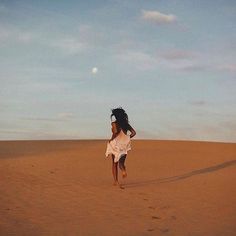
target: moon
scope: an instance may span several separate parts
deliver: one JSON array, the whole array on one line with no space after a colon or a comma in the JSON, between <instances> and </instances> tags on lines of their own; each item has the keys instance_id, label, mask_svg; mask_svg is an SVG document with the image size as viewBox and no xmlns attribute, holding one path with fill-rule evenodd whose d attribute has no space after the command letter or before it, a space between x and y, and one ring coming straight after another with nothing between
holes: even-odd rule
<instances>
[{"instance_id":1,"label":"moon","mask_svg":"<svg viewBox=\"0 0 236 236\"><path fill-rule=\"evenodd\" d=\"M98 68L97 67L93 67L92 70L92 74L96 74L98 72Z\"/></svg>"}]
</instances>

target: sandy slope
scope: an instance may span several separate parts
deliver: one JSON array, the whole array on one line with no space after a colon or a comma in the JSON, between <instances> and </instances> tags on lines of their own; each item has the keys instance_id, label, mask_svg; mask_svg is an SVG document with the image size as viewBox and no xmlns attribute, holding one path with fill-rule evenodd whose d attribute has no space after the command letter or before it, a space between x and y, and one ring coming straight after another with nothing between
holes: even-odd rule
<instances>
[{"instance_id":1,"label":"sandy slope","mask_svg":"<svg viewBox=\"0 0 236 236\"><path fill-rule=\"evenodd\" d=\"M18 141L16 142L0 142L0 235L25 235L98 235L102 236L111 235L127 236L160 235L196 236L200 235L215 236L230 236L236 235L236 144L193 142L159 141L133 141L133 149L130 153L127 160L128 178L122 181L125 186L124 191L112 185L110 162L104 156L106 141Z\"/></svg>"}]
</instances>

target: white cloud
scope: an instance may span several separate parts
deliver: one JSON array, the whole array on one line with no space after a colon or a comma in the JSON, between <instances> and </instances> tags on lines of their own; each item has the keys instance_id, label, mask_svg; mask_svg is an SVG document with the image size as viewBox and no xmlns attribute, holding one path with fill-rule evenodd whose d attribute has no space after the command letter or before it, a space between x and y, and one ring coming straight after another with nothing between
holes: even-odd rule
<instances>
[{"instance_id":1,"label":"white cloud","mask_svg":"<svg viewBox=\"0 0 236 236\"><path fill-rule=\"evenodd\" d=\"M175 15L169 14L165 14L158 11L149 11L143 10L142 13L142 19L148 21L159 24L169 24L173 23L177 21L177 17Z\"/></svg>"},{"instance_id":2,"label":"white cloud","mask_svg":"<svg viewBox=\"0 0 236 236\"><path fill-rule=\"evenodd\" d=\"M87 48L87 45L84 43L75 38L72 37L68 38L70 37L58 40L52 42L51 45L53 47L59 48L69 54L75 54L79 53L83 51Z\"/></svg>"}]
</instances>

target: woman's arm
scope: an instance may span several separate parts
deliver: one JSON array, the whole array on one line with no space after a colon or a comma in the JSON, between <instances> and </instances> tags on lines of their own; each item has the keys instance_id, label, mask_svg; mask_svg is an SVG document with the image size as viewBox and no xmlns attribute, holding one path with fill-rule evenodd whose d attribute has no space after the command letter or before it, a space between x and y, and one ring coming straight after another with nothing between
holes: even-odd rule
<instances>
[{"instance_id":1,"label":"woman's arm","mask_svg":"<svg viewBox=\"0 0 236 236\"><path fill-rule=\"evenodd\" d=\"M136 135L136 131L130 126L129 131L131 132L130 137L131 138L132 138Z\"/></svg>"},{"instance_id":2,"label":"woman's arm","mask_svg":"<svg viewBox=\"0 0 236 236\"><path fill-rule=\"evenodd\" d=\"M116 122L112 122L111 124L112 128L111 126L112 135L111 140L110 138L109 143L111 141L116 137L117 137L120 131L117 127L117 126Z\"/></svg>"}]
</instances>

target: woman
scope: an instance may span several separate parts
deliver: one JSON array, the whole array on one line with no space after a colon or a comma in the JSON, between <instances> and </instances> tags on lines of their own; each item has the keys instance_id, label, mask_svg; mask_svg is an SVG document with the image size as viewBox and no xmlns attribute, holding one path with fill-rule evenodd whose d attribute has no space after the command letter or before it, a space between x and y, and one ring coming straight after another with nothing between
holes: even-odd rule
<instances>
[{"instance_id":1,"label":"woman","mask_svg":"<svg viewBox=\"0 0 236 236\"><path fill-rule=\"evenodd\" d=\"M112 172L114 180L114 185L116 185L122 188L118 181L118 163L120 169L122 173L123 178L127 177L127 174L125 165L125 161L127 154L128 151L131 150L130 141L130 139L136 135L136 133L129 123L128 116L125 111L125 110L120 107L118 108L112 109L111 120L112 132L112 136L107 145L106 154L107 157L111 156L112 160Z\"/></svg>"}]
</instances>

